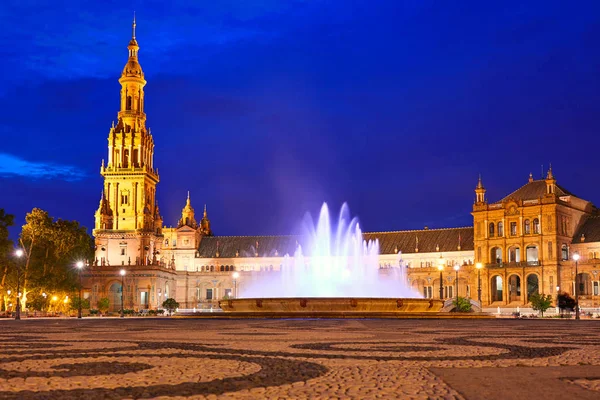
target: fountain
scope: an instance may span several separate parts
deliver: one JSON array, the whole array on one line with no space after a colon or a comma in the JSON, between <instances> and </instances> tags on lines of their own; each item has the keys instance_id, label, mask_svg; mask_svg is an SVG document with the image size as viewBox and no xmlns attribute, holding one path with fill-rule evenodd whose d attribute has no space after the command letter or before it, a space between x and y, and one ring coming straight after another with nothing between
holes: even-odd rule
<instances>
[{"instance_id":1,"label":"fountain","mask_svg":"<svg viewBox=\"0 0 600 400\"><path fill-rule=\"evenodd\" d=\"M332 223L327 204L323 204L316 224L308 213L304 220L303 244L298 244L294 254L285 256L280 270L261 275L259 279L248 282L240 290L239 298L219 301L220 306L225 312L248 313L263 316L274 314L328 316L340 317L346 315L357 316L362 313L366 316L397 315L414 316L413 313L438 313L443 307L443 300L424 299L407 285L405 268L398 253L395 267L381 271L379 265L379 241L364 241L357 218L351 218L347 203L342 206L336 227Z\"/></svg>"}]
</instances>

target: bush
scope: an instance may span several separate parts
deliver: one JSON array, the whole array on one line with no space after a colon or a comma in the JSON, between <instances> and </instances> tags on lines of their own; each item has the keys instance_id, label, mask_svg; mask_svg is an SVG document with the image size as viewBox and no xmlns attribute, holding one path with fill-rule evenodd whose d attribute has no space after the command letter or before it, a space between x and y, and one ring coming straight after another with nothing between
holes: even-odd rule
<instances>
[{"instance_id":1,"label":"bush","mask_svg":"<svg viewBox=\"0 0 600 400\"><path fill-rule=\"evenodd\" d=\"M162 315L166 312L165 311L164 309L159 309L157 310L156 311L157 315Z\"/></svg>"},{"instance_id":2,"label":"bush","mask_svg":"<svg viewBox=\"0 0 600 400\"><path fill-rule=\"evenodd\" d=\"M472 306L469 299L464 297L458 297L453 300L453 304L455 307L455 312L471 312L472 310Z\"/></svg>"},{"instance_id":3,"label":"bush","mask_svg":"<svg viewBox=\"0 0 600 400\"><path fill-rule=\"evenodd\" d=\"M102 299L98 300L97 305L98 310L102 313L104 313L108 311L110 304L110 302L108 298L100 298Z\"/></svg>"},{"instance_id":4,"label":"bush","mask_svg":"<svg viewBox=\"0 0 600 400\"><path fill-rule=\"evenodd\" d=\"M90 309L90 315L97 315L99 314L99 310L97 309Z\"/></svg>"}]
</instances>

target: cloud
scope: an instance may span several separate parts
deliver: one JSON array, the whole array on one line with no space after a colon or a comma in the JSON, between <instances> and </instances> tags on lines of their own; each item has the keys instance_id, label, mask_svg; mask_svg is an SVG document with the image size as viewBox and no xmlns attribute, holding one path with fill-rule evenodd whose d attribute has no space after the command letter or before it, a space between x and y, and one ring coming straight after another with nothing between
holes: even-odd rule
<instances>
[{"instance_id":1,"label":"cloud","mask_svg":"<svg viewBox=\"0 0 600 400\"><path fill-rule=\"evenodd\" d=\"M87 175L74 166L60 165L52 163L36 162L27 161L16 156L4 153L0 153L0 177L6 177L10 178L21 177L37 179L54 179L68 181L77 181L86 177Z\"/></svg>"}]
</instances>

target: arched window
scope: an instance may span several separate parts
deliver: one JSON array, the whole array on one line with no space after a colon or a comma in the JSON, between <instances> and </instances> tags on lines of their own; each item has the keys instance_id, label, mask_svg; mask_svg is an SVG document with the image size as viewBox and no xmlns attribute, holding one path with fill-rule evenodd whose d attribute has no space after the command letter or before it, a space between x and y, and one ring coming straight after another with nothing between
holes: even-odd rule
<instances>
[{"instance_id":1,"label":"arched window","mask_svg":"<svg viewBox=\"0 0 600 400\"><path fill-rule=\"evenodd\" d=\"M128 167L129 161L129 150L125 149L123 155L123 167L126 168Z\"/></svg>"},{"instance_id":2,"label":"arched window","mask_svg":"<svg viewBox=\"0 0 600 400\"><path fill-rule=\"evenodd\" d=\"M524 221L524 233L526 234L530 234L531 232L531 226L529 218Z\"/></svg>"},{"instance_id":3,"label":"arched window","mask_svg":"<svg viewBox=\"0 0 600 400\"><path fill-rule=\"evenodd\" d=\"M489 237L494 237L495 234L494 223L490 223L489 226Z\"/></svg>"},{"instance_id":4,"label":"arched window","mask_svg":"<svg viewBox=\"0 0 600 400\"><path fill-rule=\"evenodd\" d=\"M531 245L526 247L526 259L528 264L531 263L531 264L536 263L539 261L538 254L538 247L534 245Z\"/></svg>"},{"instance_id":5,"label":"arched window","mask_svg":"<svg viewBox=\"0 0 600 400\"><path fill-rule=\"evenodd\" d=\"M491 282L491 300L492 302L499 301L503 301L503 281L501 276L497 275L492 277Z\"/></svg>"},{"instance_id":6,"label":"arched window","mask_svg":"<svg viewBox=\"0 0 600 400\"><path fill-rule=\"evenodd\" d=\"M224 272L224 267L222 264L220 267L220 271L223 272Z\"/></svg>"},{"instance_id":7,"label":"arched window","mask_svg":"<svg viewBox=\"0 0 600 400\"><path fill-rule=\"evenodd\" d=\"M567 245L565 244L563 244L561 250L562 260L565 261L569 260L569 249Z\"/></svg>"},{"instance_id":8,"label":"arched window","mask_svg":"<svg viewBox=\"0 0 600 400\"><path fill-rule=\"evenodd\" d=\"M491 258L490 262L492 263L501 264L502 262L502 249L499 247L495 247L491 249Z\"/></svg>"},{"instance_id":9,"label":"arched window","mask_svg":"<svg viewBox=\"0 0 600 400\"><path fill-rule=\"evenodd\" d=\"M504 235L503 226L503 222L498 222L497 226L498 234L499 237L503 237Z\"/></svg>"},{"instance_id":10,"label":"arched window","mask_svg":"<svg viewBox=\"0 0 600 400\"><path fill-rule=\"evenodd\" d=\"M529 275L528 275L526 280L527 286L527 302L529 302L529 300L530 296L536 293L539 293L539 280L537 275L535 274L531 274Z\"/></svg>"},{"instance_id":11,"label":"arched window","mask_svg":"<svg viewBox=\"0 0 600 400\"><path fill-rule=\"evenodd\" d=\"M521 279L518 275L514 274L509 276L508 281L509 302L520 301L521 293Z\"/></svg>"},{"instance_id":12,"label":"arched window","mask_svg":"<svg viewBox=\"0 0 600 400\"><path fill-rule=\"evenodd\" d=\"M517 246L513 246L509 248L509 262L520 262L520 248Z\"/></svg>"},{"instance_id":13,"label":"arched window","mask_svg":"<svg viewBox=\"0 0 600 400\"><path fill-rule=\"evenodd\" d=\"M590 275L586 273L579 273L577 281L578 281L578 294L586 296L587 295L592 295L592 280Z\"/></svg>"},{"instance_id":14,"label":"arched window","mask_svg":"<svg viewBox=\"0 0 600 400\"><path fill-rule=\"evenodd\" d=\"M127 96L126 101L126 110L131 110L132 106L132 98L131 96Z\"/></svg>"},{"instance_id":15,"label":"arched window","mask_svg":"<svg viewBox=\"0 0 600 400\"><path fill-rule=\"evenodd\" d=\"M211 265L210 267L210 271L213 272L214 272L214 266Z\"/></svg>"},{"instance_id":16,"label":"arched window","mask_svg":"<svg viewBox=\"0 0 600 400\"><path fill-rule=\"evenodd\" d=\"M533 221L533 233L535 234L539 234L540 232L540 227L539 220L540 219L536 218Z\"/></svg>"},{"instance_id":17,"label":"arched window","mask_svg":"<svg viewBox=\"0 0 600 400\"><path fill-rule=\"evenodd\" d=\"M165 239L165 246L169 246L169 239L167 239L169 238Z\"/></svg>"}]
</instances>

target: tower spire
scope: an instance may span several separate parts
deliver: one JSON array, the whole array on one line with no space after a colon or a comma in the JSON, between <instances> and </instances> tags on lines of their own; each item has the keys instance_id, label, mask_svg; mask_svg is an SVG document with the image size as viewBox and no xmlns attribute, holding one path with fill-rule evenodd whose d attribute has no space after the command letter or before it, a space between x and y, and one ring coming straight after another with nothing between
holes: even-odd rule
<instances>
[{"instance_id":1,"label":"tower spire","mask_svg":"<svg viewBox=\"0 0 600 400\"><path fill-rule=\"evenodd\" d=\"M136 21L135 10L134 13L132 27L132 39L136 40Z\"/></svg>"}]
</instances>

